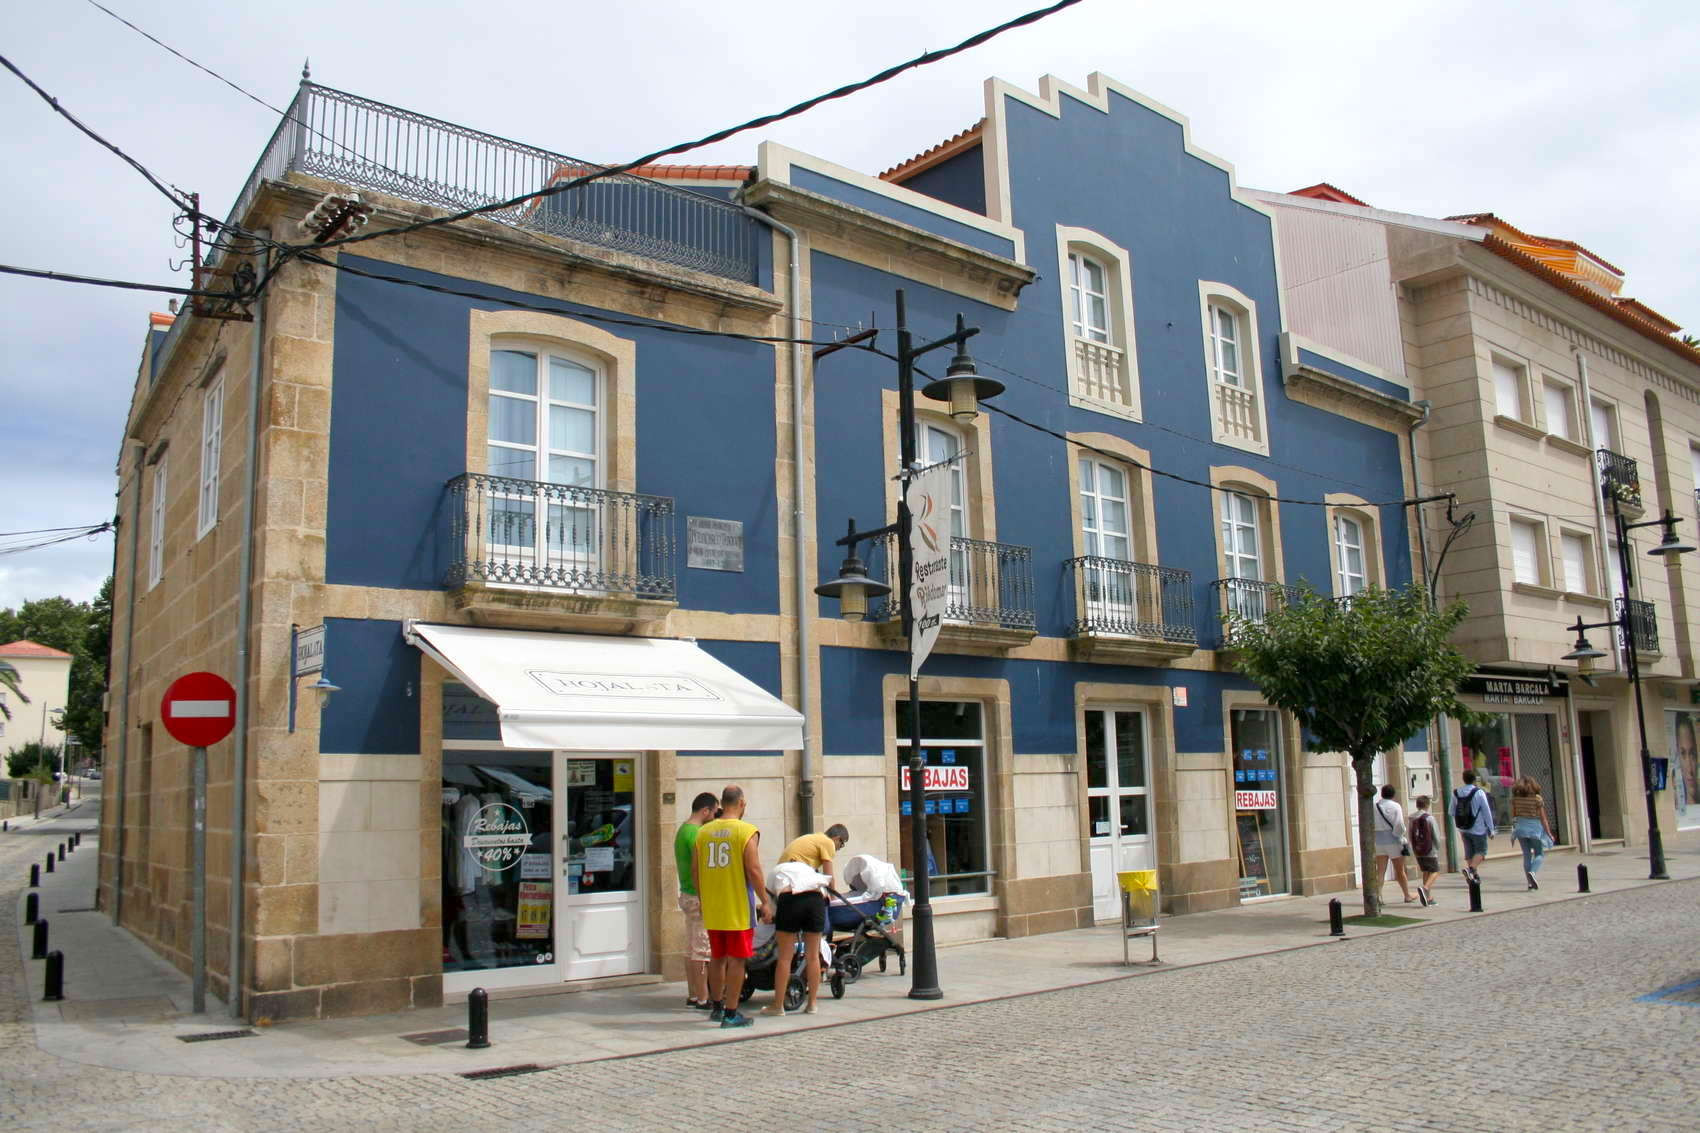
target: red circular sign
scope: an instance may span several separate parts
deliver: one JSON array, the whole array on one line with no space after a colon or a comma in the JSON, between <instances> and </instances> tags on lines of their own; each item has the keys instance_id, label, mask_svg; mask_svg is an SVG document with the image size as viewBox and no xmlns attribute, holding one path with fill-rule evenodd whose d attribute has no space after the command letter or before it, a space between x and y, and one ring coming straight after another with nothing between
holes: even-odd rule
<instances>
[{"instance_id":1,"label":"red circular sign","mask_svg":"<svg viewBox=\"0 0 1700 1133\"><path fill-rule=\"evenodd\" d=\"M223 739L233 730L235 719L235 689L223 678L210 672L194 672L178 678L168 688L161 702L160 717L164 727L173 738L190 747L207 747Z\"/></svg>"}]
</instances>

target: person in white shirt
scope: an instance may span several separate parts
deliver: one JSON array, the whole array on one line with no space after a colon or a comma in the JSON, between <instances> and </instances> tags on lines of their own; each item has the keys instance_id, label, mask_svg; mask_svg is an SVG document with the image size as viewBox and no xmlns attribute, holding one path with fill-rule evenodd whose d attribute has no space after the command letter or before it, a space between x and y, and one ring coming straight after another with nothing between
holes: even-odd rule
<instances>
[{"instance_id":1,"label":"person in white shirt","mask_svg":"<svg viewBox=\"0 0 1700 1133\"><path fill-rule=\"evenodd\" d=\"M1416 901L1411 891L1407 875L1406 864L1409 851L1404 835L1405 823L1402 809L1395 799L1395 789L1391 784L1381 787L1380 797L1374 804L1376 815L1374 821L1375 876L1378 891L1384 879L1388 861L1392 862L1394 877L1403 893L1405 903Z\"/></svg>"}]
</instances>

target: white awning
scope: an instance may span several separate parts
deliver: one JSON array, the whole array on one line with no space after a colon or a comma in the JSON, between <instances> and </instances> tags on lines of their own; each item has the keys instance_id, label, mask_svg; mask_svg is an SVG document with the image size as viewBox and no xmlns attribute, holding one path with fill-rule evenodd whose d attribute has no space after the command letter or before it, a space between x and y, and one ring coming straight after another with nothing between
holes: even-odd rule
<instances>
[{"instance_id":1,"label":"white awning","mask_svg":"<svg viewBox=\"0 0 1700 1133\"><path fill-rule=\"evenodd\" d=\"M577 750L796 750L802 747L802 715L694 644L679 640L575 635L408 622L403 627L404 638L498 708L503 743L508 747Z\"/></svg>"}]
</instances>

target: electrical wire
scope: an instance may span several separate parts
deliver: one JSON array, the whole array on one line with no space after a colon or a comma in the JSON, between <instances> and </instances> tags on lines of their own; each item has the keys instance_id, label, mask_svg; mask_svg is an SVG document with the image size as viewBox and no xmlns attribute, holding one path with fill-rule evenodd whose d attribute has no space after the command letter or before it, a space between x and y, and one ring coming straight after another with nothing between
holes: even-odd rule
<instances>
[{"instance_id":1,"label":"electrical wire","mask_svg":"<svg viewBox=\"0 0 1700 1133\"><path fill-rule=\"evenodd\" d=\"M180 190L168 187L143 165L83 122L61 105L58 99L50 94L4 56L0 56L0 63L22 81L57 113L63 117L90 139L108 150L128 164L177 207L189 212L195 212L188 199Z\"/></svg>"},{"instance_id":2,"label":"electrical wire","mask_svg":"<svg viewBox=\"0 0 1700 1133\"><path fill-rule=\"evenodd\" d=\"M730 138L738 134L794 117L828 101L843 98L891 80L906 71L935 63L980 45L1012 29L1033 24L1082 1L1061 0L1051 5L1025 14L978 33L949 48L929 52L890 67L866 79L841 86L777 112L764 115L697 139L660 149L620 165L611 166L519 196L396 227L357 234L315 245L323 250L380 238L402 235L470 219L483 214L507 210L528 202L560 194L599 179L626 173L664 158L698 149Z\"/></svg>"},{"instance_id":3,"label":"electrical wire","mask_svg":"<svg viewBox=\"0 0 1700 1133\"><path fill-rule=\"evenodd\" d=\"M91 538L114 529L114 524L109 521L104 523L73 529L67 529L69 533L48 538L14 544L0 543L0 555L18 554L84 538Z\"/></svg>"},{"instance_id":4,"label":"electrical wire","mask_svg":"<svg viewBox=\"0 0 1700 1133\"><path fill-rule=\"evenodd\" d=\"M159 284L91 277L42 269L36 269L0 264L0 274L9 274L54 281L132 290L166 293L198 298L244 301L248 297L230 292L221 292Z\"/></svg>"}]
</instances>

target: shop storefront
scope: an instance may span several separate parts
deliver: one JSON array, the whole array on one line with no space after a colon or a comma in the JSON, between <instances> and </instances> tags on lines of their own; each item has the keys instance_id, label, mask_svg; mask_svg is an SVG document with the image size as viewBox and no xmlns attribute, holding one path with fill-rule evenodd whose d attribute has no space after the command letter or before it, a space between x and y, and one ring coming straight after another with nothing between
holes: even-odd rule
<instances>
[{"instance_id":1,"label":"shop storefront","mask_svg":"<svg viewBox=\"0 0 1700 1133\"><path fill-rule=\"evenodd\" d=\"M983 706L972 701L924 701L920 708L925 800L925 827L933 898L989 894L993 875L990 860ZM912 808L908 794L910 783L909 701L900 699L895 705L899 795L899 864L905 876L912 872Z\"/></svg>"},{"instance_id":2,"label":"shop storefront","mask_svg":"<svg viewBox=\"0 0 1700 1133\"><path fill-rule=\"evenodd\" d=\"M1676 829L1700 829L1700 744L1696 741L1700 732L1700 712L1666 711L1669 750L1666 785L1674 806Z\"/></svg>"},{"instance_id":3,"label":"shop storefront","mask_svg":"<svg viewBox=\"0 0 1700 1133\"><path fill-rule=\"evenodd\" d=\"M447 671L442 700L441 851L444 991L538 985L650 971L653 918L663 905L656 895L651 851L662 797L655 770L662 752L794 750L801 742L801 716L690 641L612 638L409 623L407 639Z\"/></svg>"},{"instance_id":4,"label":"shop storefront","mask_svg":"<svg viewBox=\"0 0 1700 1133\"><path fill-rule=\"evenodd\" d=\"M1291 893L1288 785L1285 777L1279 714L1272 710L1235 709L1229 712L1234 801L1233 845L1237 854L1240 901Z\"/></svg>"},{"instance_id":5,"label":"shop storefront","mask_svg":"<svg viewBox=\"0 0 1700 1133\"><path fill-rule=\"evenodd\" d=\"M1537 678L1480 674L1468 680L1462 688L1469 706L1491 715L1487 722L1460 727L1460 769L1474 769L1478 785L1490 796L1499 833L1508 833L1512 825L1510 802L1515 783L1526 776L1538 785L1559 843L1571 841L1568 780L1563 764L1559 722L1564 702L1565 687L1544 677Z\"/></svg>"}]
</instances>

